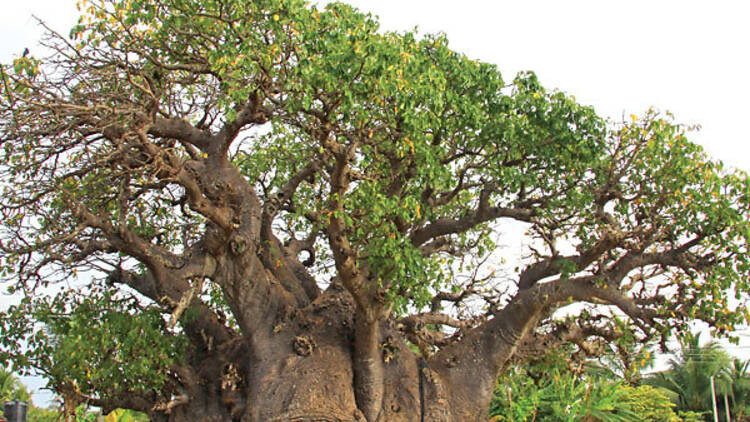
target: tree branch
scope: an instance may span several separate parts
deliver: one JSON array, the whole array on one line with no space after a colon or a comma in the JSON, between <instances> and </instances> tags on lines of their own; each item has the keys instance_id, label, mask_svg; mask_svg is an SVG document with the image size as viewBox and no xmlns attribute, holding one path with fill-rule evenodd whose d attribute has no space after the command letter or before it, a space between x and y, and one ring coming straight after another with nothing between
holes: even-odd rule
<instances>
[{"instance_id":1,"label":"tree branch","mask_svg":"<svg viewBox=\"0 0 750 422\"><path fill-rule=\"evenodd\" d=\"M192 145L204 151L208 151L212 140L211 135L197 128L183 119L177 118L165 118L157 116L153 124L151 124L147 130L148 134L153 136L174 139Z\"/></svg>"},{"instance_id":2,"label":"tree branch","mask_svg":"<svg viewBox=\"0 0 750 422\"><path fill-rule=\"evenodd\" d=\"M210 154L220 154L225 155L234 140L242 128L249 124L263 124L269 119L273 112L272 109L263 106L263 102L264 98L260 91L256 89L234 119L227 122L225 124L216 135L215 147Z\"/></svg>"},{"instance_id":3,"label":"tree branch","mask_svg":"<svg viewBox=\"0 0 750 422\"><path fill-rule=\"evenodd\" d=\"M525 208L510 208L500 207L484 208L481 207L469 213L463 217L455 219L443 218L438 219L421 228L414 231L409 237L413 245L418 247L432 239L452 234L462 233L482 223L505 217L526 222L531 222L536 214L533 210Z\"/></svg>"}]
</instances>

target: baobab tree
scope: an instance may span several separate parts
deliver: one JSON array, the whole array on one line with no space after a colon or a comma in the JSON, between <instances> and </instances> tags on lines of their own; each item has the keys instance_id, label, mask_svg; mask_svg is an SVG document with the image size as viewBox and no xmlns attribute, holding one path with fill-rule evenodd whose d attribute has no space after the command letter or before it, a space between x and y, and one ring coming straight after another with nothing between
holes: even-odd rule
<instances>
[{"instance_id":1,"label":"baobab tree","mask_svg":"<svg viewBox=\"0 0 750 422\"><path fill-rule=\"evenodd\" d=\"M709 159L669 117L653 112L612 125L564 93L544 88L531 72L506 83L495 66L452 52L443 36L379 32L376 19L341 3L319 10L298 0L83 0L81 22L68 34L47 33L44 57L29 55L3 67L0 130L2 141L2 272L6 285L23 297L2 318L1 355L20 369L42 373L68 402L145 411L156 421L479 421L485 419L496 376L512 361L562 343L573 343L583 353L597 353L597 343L627 335L644 341L663 338L690 319L701 319L722 332L747 319L728 298L748 291L748 178ZM505 251L497 243L523 251L523 259L505 266L494 261ZM610 315L629 321L615 327ZM578 302L562 316L557 309Z\"/></svg>"}]
</instances>

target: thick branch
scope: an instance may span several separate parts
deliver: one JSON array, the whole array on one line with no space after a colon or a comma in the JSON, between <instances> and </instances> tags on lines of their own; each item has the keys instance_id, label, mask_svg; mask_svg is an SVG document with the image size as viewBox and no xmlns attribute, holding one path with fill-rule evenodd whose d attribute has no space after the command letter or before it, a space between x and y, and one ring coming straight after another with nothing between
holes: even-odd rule
<instances>
[{"instance_id":1,"label":"thick branch","mask_svg":"<svg viewBox=\"0 0 750 422\"><path fill-rule=\"evenodd\" d=\"M420 246L432 239L447 235L463 233L480 224L500 218L506 217L521 221L530 222L536 214L533 210L525 208L516 208L490 207L484 208L481 207L469 213L463 217L455 219L444 218L438 219L421 228L414 231L410 236L411 243L416 246Z\"/></svg>"},{"instance_id":2,"label":"thick branch","mask_svg":"<svg viewBox=\"0 0 750 422\"><path fill-rule=\"evenodd\" d=\"M152 268L176 267L179 261L177 257L165 249L146 241L124 226L115 227L108 221L84 209L79 204L72 209L74 214L84 225L101 230L108 240L108 245L117 250L135 258Z\"/></svg>"},{"instance_id":3,"label":"thick branch","mask_svg":"<svg viewBox=\"0 0 750 422\"><path fill-rule=\"evenodd\" d=\"M249 124L263 124L268 120L272 113L271 109L263 106L263 97L259 90L256 90L242 108L234 119L227 122L216 136L215 149L212 153L217 154L225 154L234 140L242 129Z\"/></svg>"},{"instance_id":4,"label":"thick branch","mask_svg":"<svg viewBox=\"0 0 750 422\"><path fill-rule=\"evenodd\" d=\"M57 386L56 391L64 397L69 399L73 399L79 403L83 403L101 408L105 414L110 412L118 408L126 409L130 409L147 413L151 411L155 403L145 397L129 392L120 392L99 398L86 395L77 390L74 386L66 384L66 385Z\"/></svg>"},{"instance_id":5,"label":"thick branch","mask_svg":"<svg viewBox=\"0 0 750 422\"><path fill-rule=\"evenodd\" d=\"M554 256L538 262L526 268L521 274L518 285L521 290L528 289L540 280L559 273L567 263L573 264L574 272L581 271L598 259L605 253L617 245L625 237L619 232L610 231L605 233L602 239L591 248L576 256Z\"/></svg>"},{"instance_id":6,"label":"thick branch","mask_svg":"<svg viewBox=\"0 0 750 422\"><path fill-rule=\"evenodd\" d=\"M149 127L148 134L153 136L174 139L195 146L202 150L206 151L211 143L211 138L210 134L198 129L188 122L183 119L175 118L168 118L156 117L155 122Z\"/></svg>"},{"instance_id":7,"label":"thick branch","mask_svg":"<svg viewBox=\"0 0 750 422\"><path fill-rule=\"evenodd\" d=\"M595 356L600 354L602 349L602 341L609 343L614 342L621 334L603 327L599 327L591 325L583 325L570 320L555 322L551 331L543 333L532 332L524 339L513 358L522 361L530 357L547 355L549 351L558 347L566 343L572 343L577 345L586 356Z\"/></svg>"}]
</instances>

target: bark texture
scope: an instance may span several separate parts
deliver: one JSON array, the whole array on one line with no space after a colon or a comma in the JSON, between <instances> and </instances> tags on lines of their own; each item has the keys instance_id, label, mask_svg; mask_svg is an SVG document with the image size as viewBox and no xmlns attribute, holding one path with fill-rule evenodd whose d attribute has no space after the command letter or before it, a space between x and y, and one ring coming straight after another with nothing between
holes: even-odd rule
<instances>
[{"instance_id":1,"label":"bark texture","mask_svg":"<svg viewBox=\"0 0 750 422\"><path fill-rule=\"evenodd\" d=\"M151 412L153 418L170 421L259 421L300 422L305 421L358 422L485 421L496 369L486 364L487 358L478 346L455 350L454 354L441 354L425 361L420 370L418 358L410 349L400 333L383 323L379 325L375 358L377 362L357 360L354 344L356 323L353 301L348 293L334 287L323 293L302 312L279 321L278 328L251 352L245 345L236 348L221 369L208 367L210 363L204 362L203 370L214 374L214 380L202 375L181 403L167 411ZM359 365L366 365L365 372L378 374L364 381L358 379ZM374 365L382 367L379 372L368 372ZM519 339L521 334L509 334L509 338ZM513 349L515 345L508 343L505 350ZM364 415L371 411L371 420Z\"/></svg>"}]
</instances>

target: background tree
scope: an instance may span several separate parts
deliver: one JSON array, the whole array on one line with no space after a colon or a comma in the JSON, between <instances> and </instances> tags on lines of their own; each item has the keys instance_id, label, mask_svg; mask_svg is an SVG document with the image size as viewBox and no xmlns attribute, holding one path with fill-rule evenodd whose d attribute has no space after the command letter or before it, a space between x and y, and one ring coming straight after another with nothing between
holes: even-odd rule
<instances>
[{"instance_id":1,"label":"background tree","mask_svg":"<svg viewBox=\"0 0 750 422\"><path fill-rule=\"evenodd\" d=\"M731 371L732 397L730 409L732 417L739 421L747 420L750 408L750 372L748 372L750 365L750 360L743 360L735 358L732 361Z\"/></svg>"},{"instance_id":2,"label":"background tree","mask_svg":"<svg viewBox=\"0 0 750 422\"><path fill-rule=\"evenodd\" d=\"M678 410L702 413L706 416L707 421L713 417L713 411L711 385L711 377L714 377L717 399L717 406L724 415L723 395L732 393L732 370L730 357L715 341L704 345L700 345L700 335L692 335L688 333L680 341L680 349L677 356L670 360L670 369L666 371L655 373L646 380L649 384L662 387L675 393L677 397Z\"/></svg>"},{"instance_id":3,"label":"background tree","mask_svg":"<svg viewBox=\"0 0 750 422\"><path fill-rule=\"evenodd\" d=\"M532 73L522 73L511 83L504 82L495 66L471 60L449 49L443 36L379 32L376 20L340 3L321 11L298 0L98 0L81 3L83 17L68 36L49 33L46 57L25 56L3 67L0 112L2 211L0 274L24 299L0 318L2 359L41 373L67 402L144 411L154 420L243 420L476 421L485 419L496 375L512 361L567 341L590 353L594 337L611 340L624 335L611 316L626 318L628 334L639 341L663 337L695 317L724 332L748 318L727 303L730 288L742 298L748 289L749 183L745 174L724 170L686 139L685 129L653 111L622 125L609 124L566 94L545 89ZM493 263L498 242L525 251L524 259L507 267ZM585 308L564 323L549 318L557 309L575 301ZM518 226L527 232L521 239L510 234Z\"/></svg>"},{"instance_id":4,"label":"background tree","mask_svg":"<svg viewBox=\"0 0 750 422\"><path fill-rule=\"evenodd\" d=\"M18 400L23 402L30 403L30 394L28 390L12 372L5 369L0 368L0 404L9 401Z\"/></svg>"}]
</instances>

